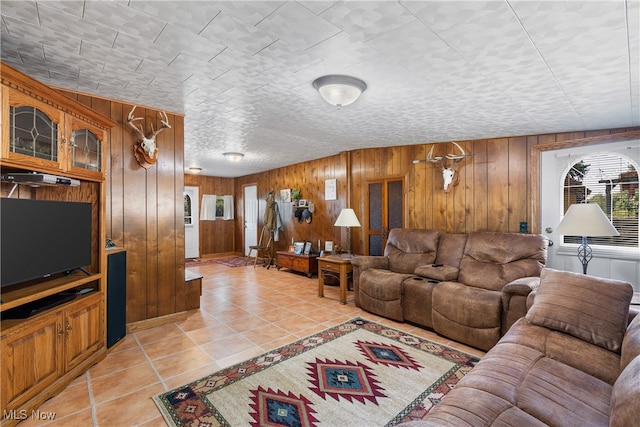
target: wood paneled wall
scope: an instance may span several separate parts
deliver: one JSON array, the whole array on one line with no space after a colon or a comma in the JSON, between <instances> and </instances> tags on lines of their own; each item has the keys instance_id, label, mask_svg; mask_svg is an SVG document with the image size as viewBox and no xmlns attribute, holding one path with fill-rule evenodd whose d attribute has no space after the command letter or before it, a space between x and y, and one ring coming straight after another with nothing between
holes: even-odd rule
<instances>
[{"instance_id":1,"label":"wood paneled wall","mask_svg":"<svg viewBox=\"0 0 640 427\"><path fill-rule=\"evenodd\" d=\"M200 256L205 257L217 254L227 254L235 252L235 232L236 228L242 228L243 222L236 217L234 220L226 220L204 221L200 220L199 225L199 242ZM238 205L236 199L235 183L233 178L225 178L185 174L184 181L185 186L199 187L199 207L202 203L202 198L204 194L215 195L219 196L224 195L234 195L234 204Z\"/></svg>"},{"instance_id":2,"label":"wood paneled wall","mask_svg":"<svg viewBox=\"0 0 640 427\"><path fill-rule=\"evenodd\" d=\"M320 239L323 245L326 240L341 242L341 229L333 226L342 208L347 207L348 183L347 168L349 153L342 153L334 156L285 167L261 173L249 175L235 179L236 197L236 251L242 253L244 244L244 214L242 210L243 205L244 189L246 185L257 185L260 206L259 231L262 227L262 220L266 206L266 198L270 190L275 191L276 199L279 199L280 189L301 188L301 198L314 203L315 207L311 223L300 222L291 214L287 215L286 208L281 210L283 229L279 234L279 239L274 246L276 250L286 250L292 239L296 241L303 240L312 242L314 251L317 251L317 243ZM336 179L337 200L325 200L325 179Z\"/></svg>"},{"instance_id":3,"label":"wood paneled wall","mask_svg":"<svg viewBox=\"0 0 640 427\"><path fill-rule=\"evenodd\" d=\"M185 310L183 196L184 178L183 158L184 146L184 119L181 115L167 114L172 129L166 129L158 135L156 142L159 150L158 159L155 165L145 170L137 162L133 154L133 147L136 137L127 124L127 116L133 105L70 92L63 93L118 123L110 132L110 142L107 148L107 195L106 236L127 250L127 323L134 322L180 312ZM156 110L137 107L135 117L145 117L144 121L137 121L149 132L152 123L155 129L159 129L160 121Z\"/></svg>"},{"instance_id":4,"label":"wood paneled wall","mask_svg":"<svg viewBox=\"0 0 640 427\"><path fill-rule=\"evenodd\" d=\"M242 186L251 183L258 183L259 197L264 199L270 189L301 187L302 197L316 202L316 211L311 224L288 223L284 234L286 238L276 246L283 250L292 238L312 241L315 247L318 238L344 243L342 230L332 226L341 209L350 203L364 227L368 182L385 178L405 178L405 228L433 228L444 232L463 233L478 231L520 232L520 222L526 222L531 233L532 212L537 212L539 201L532 198L531 149L534 145L628 132L639 128L563 133L464 141L458 143L471 155L458 164L459 184L446 195L443 190L443 183L440 168L430 163L411 163L415 159L424 159L433 143L357 150L326 158L236 179L236 196L241 207ZM338 177L338 201L324 202L324 179ZM352 228L352 252L365 253L364 228ZM435 143L434 156L456 152L452 143ZM241 228L236 226L236 251L242 251ZM348 203L345 194L351 195ZM264 209L261 204L261 215Z\"/></svg>"}]
</instances>

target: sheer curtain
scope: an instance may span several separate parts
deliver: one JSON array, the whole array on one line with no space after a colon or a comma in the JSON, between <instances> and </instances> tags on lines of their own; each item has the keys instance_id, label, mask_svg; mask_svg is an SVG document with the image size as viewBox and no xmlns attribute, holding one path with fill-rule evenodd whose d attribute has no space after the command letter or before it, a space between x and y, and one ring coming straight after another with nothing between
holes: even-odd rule
<instances>
[{"instance_id":1,"label":"sheer curtain","mask_svg":"<svg viewBox=\"0 0 640 427\"><path fill-rule=\"evenodd\" d=\"M204 194L202 198L200 217L201 220L215 220L219 219L226 220L234 220L234 203L232 195L216 196L218 195L210 195Z\"/></svg>"},{"instance_id":2,"label":"sheer curtain","mask_svg":"<svg viewBox=\"0 0 640 427\"><path fill-rule=\"evenodd\" d=\"M225 196L221 196L223 200L224 205L223 210L223 215L222 219L227 220L233 220L234 218L234 207L233 196L231 195L223 195Z\"/></svg>"},{"instance_id":3,"label":"sheer curtain","mask_svg":"<svg viewBox=\"0 0 640 427\"><path fill-rule=\"evenodd\" d=\"M202 197L201 209L200 216L200 220L216 220L216 205L217 195L210 195L204 194Z\"/></svg>"}]
</instances>

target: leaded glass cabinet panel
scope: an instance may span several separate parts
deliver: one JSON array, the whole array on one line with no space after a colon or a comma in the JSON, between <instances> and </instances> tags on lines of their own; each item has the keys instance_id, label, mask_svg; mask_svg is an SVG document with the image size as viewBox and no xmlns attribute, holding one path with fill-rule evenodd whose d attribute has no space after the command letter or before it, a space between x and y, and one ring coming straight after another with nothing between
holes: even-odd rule
<instances>
[{"instance_id":1,"label":"leaded glass cabinet panel","mask_svg":"<svg viewBox=\"0 0 640 427\"><path fill-rule=\"evenodd\" d=\"M73 167L79 167L89 170L100 171L102 162L101 154L102 152L102 143L96 134L87 129L81 129L72 132L71 141L71 163Z\"/></svg>"},{"instance_id":2,"label":"leaded glass cabinet panel","mask_svg":"<svg viewBox=\"0 0 640 427\"><path fill-rule=\"evenodd\" d=\"M24 106L16 107L10 106L10 131L9 148L10 152L16 153L56 162L58 161L58 124L51 120L47 114L37 108L30 106Z\"/></svg>"}]
</instances>

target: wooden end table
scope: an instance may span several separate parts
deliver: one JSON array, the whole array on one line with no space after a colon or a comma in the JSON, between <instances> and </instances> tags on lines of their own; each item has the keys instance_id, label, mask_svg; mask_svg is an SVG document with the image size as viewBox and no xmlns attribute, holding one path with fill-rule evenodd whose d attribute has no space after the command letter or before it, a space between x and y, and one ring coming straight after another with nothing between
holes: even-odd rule
<instances>
[{"instance_id":1,"label":"wooden end table","mask_svg":"<svg viewBox=\"0 0 640 427\"><path fill-rule=\"evenodd\" d=\"M324 297L324 279L325 275L335 277L339 279L340 287L340 304L346 304L347 300L346 296L348 279L353 273L353 267L351 263L351 257L347 254L342 255L329 255L318 258L318 278L319 282L318 293L318 297Z\"/></svg>"}]
</instances>

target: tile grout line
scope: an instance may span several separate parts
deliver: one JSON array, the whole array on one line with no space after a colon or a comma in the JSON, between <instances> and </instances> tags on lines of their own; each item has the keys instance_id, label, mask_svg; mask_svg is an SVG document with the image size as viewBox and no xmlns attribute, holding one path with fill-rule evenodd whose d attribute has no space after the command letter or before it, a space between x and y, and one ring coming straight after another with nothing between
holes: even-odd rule
<instances>
[{"instance_id":1,"label":"tile grout line","mask_svg":"<svg viewBox=\"0 0 640 427\"><path fill-rule=\"evenodd\" d=\"M169 390L166 384L162 378L154 365L152 360L151 360L143 346L140 342L136 334L132 334L135 341L140 348L151 369L154 373L158 379L164 391L165 391Z\"/></svg>"},{"instance_id":2,"label":"tile grout line","mask_svg":"<svg viewBox=\"0 0 640 427\"><path fill-rule=\"evenodd\" d=\"M94 427L99 427L98 419L97 408L93 392L90 370L87 370L85 374L89 401L91 411L92 421Z\"/></svg>"}]
</instances>

